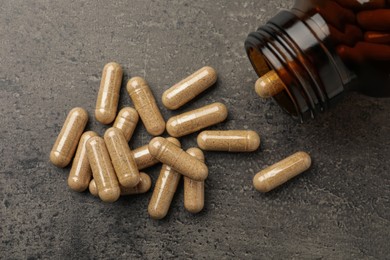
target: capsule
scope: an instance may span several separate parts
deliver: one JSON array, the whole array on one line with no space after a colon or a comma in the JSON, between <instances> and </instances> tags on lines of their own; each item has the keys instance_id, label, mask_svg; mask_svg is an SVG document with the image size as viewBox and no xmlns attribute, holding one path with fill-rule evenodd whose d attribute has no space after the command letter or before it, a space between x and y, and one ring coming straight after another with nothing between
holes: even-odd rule
<instances>
[{"instance_id":1,"label":"capsule","mask_svg":"<svg viewBox=\"0 0 390 260\"><path fill-rule=\"evenodd\" d=\"M119 64L114 62L110 62L104 66L101 80L100 87L96 104L95 114L96 120L103 124L109 124L113 122L116 116L119 98L120 89L122 81L123 74L123 70Z\"/></svg>"},{"instance_id":2,"label":"capsule","mask_svg":"<svg viewBox=\"0 0 390 260\"><path fill-rule=\"evenodd\" d=\"M120 110L117 116L113 125L113 127L120 129L122 131L127 142L130 140L133 134L139 120L139 116L137 112L134 108L129 107L125 107Z\"/></svg>"},{"instance_id":3,"label":"capsule","mask_svg":"<svg viewBox=\"0 0 390 260\"><path fill-rule=\"evenodd\" d=\"M50 160L55 166L63 168L67 166L71 161L79 142L81 136L87 123L88 119L88 115L87 111L79 107L77 107L72 109L69 113L61 130L51 151L50 156Z\"/></svg>"},{"instance_id":4,"label":"capsule","mask_svg":"<svg viewBox=\"0 0 390 260\"><path fill-rule=\"evenodd\" d=\"M199 212L203 209L204 205L204 181L194 181L189 178L184 176L184 206L187 211L194 214ZM200 149L196 148L189 148L186 152L198 160L204 163L204 154Z\"/></svg>"},{"instance_id":5,"label":"capsule","mask_svg":"<svg viewBox=\"0 0 390 260\"><path fill-rule=\"evenodd\" d=\"M165 107L169 109L174 110L179 108L193 99L201 93L207 89L215 83L217 79L217 72L211 67L205 66L167 90L163 94L162 101Z\"/></svg>"},{"instance_id":6,"label":"capsule","mask_svg":"<svg viewBox=\"0 0 390 260\"><path fill-rule=\"evenodd\" d=\"M97 197L99 196L98 191L95 180L93 179L92 178L89 184L89 191L93 196Z\"/></svg>"},{"instance_id":7,"label":"capsule","mask_svg":"<svg viewBox=\"0 0 390 260\"><path fill-rule=\"evenodd\" d=\"M152 166L158 163L159 163L159 161L151 155L148 148L148 144L141 147L137 148L133 150L133 156L136 162L138 169L141 170Z\"/></svg>"},{"instance_id":8,"label":"capsule","mask_svg":"<svg viewBox=\"0 0 390 260\"><path fill-rule=\"evenodd\" d=\"M257 80L255 86L255 90L258 95L263 98L269 98L274 96L283 91L286 87L285 85L278 75L273 69L265 74Z\"/></svg>"},{"instance_id":9,"label":"capsule","mask_svg":"<svg viewBox=\"0 0 390 260\"><path fill-rule=\"evenodd\" d=\"M130 188L126 188L122 186L120 186L120 195L122 196L139 194L146 193L151 187L151 178L146 174L142 172L140 172L140 180L136 187ZM96 183L94 179L92 179L89 184L89 189L90 193L94 196L98 196L98 191L96 185Z\"/></svg>"},{"instance_id":10,"label":"capsule","mask_svg":"<svg viewBox=\"0 0 390 260\"><path fill-rule=\"evenodd\" d=\"M149 153L161 162L170 166L176 171L194 180L198 181L202 181L206 179L208 175L208 169L206 165L184 151L181 148L170 142L166 139L161 137L155 137L150 141L149 146Z\"/></svg>"},{"instance_id":11,"label":"capsule","mask_svg":"<svg viewBox=\"0 0 390 260\"><path fill-rule=\"evenodd\" d=\"M181 174L177 172L169 166L165 164L163 164L158 178L151 198L148 207L148 212L150 216L154 219L160 219L164 218L167 214L171 204L174 195L181 177ZM180 143L177 139L173 138L167 138L166 140L171 143L171 144L180 148Z\"/></svg>"},{"instance_id":12,"label":"capsule","mask_svg":"<svg viewBox=\"0 0 390 260\"><path fill-rule=\"evenodd\" d=\"M165 128L165 122L160 111L158 107L155 99L147 83L143 78L139 77L133 77L128 81L127 88L128 93L146 129L148 133L154 136L160 135L164 132Z\"/></svg>"},{"instance_id":13,"label":"capsule","mask_svg":"<svg viewBox=\"0 0 390 260\"><path fill-rule=\"evenodd\" d=\"M90 163L93 175L98 191L99 196L103 201L108 202L114 202L119 198L120 194L120 190L118 180L111 162L109 154L104 141L102 137L96 136L90 138L87 142L87 151L88 159Z\"/></svg>"},{"instance_id":14,"label":"capsule","mask_svg":"<svg viewBox=\"0 0 390 260\"><path fill-rule=\"evenodd\" d=\"M310 168L311 164L311 158L307 153L303 152L298 152L272 165L256 174L253 180L253 184L256 190L263 192L268 192L286 182L292 178L305 171Z\"/></svg>"},{"instance_id":15,"label":"capsule","mask_svg":"<svg viewBox=\"0 0 390 260\"><path fill-rule=\"evenodd\" d=\"M90 131L86 131L88 132L83 133L80 139L76 153L72 165L68 179L68 185L73 191L81 192L85 191L88 187L91 177L92 173L90 165L88 159L86 149L86 144L90 137L97 136L96 132Z\"/></svg>"},{"instance_id":16,"label":"capsule","mask_svg":"<svg viewBox=\"0 0 390 260\"><path fill-rule=\"evenodd\" d=\"M111 160L113 166L115 170L120 185L129 188L135 187L139 181L139 172L135 161L133 155L123 134L122 131L114 127L110 127L105 133L104 136L104 140L108 150Z\"/></svg>"},{"instance_id":17,"label":"capsule","mask_svg":"<svg viewBox=\"0 0 390 260\"><path fill-rule=\"evenodd\" d=\"M181 137L195 132L210 126L214 125L223 121L227 118L228 113L227 109L225 105L217 102L200 108L195 110L184 113L173 117L168 120L167 125L167 131L171 136L176 137Z\"/></svg>"},{"instance_id":18,"label":"capsule","mask_svg":"<svg viewBox=\"0 0 390 260\"><path fill-rule=\"evenodd\" d=\"M259 135L255 132L250 130L228 130L226 131L204 131L199 134L197 138L197 143L199 147L203 150L212 151L240 152L250 152L254 151L259 148L260 143L260 139Z\"/></svg>"}]
</instances>

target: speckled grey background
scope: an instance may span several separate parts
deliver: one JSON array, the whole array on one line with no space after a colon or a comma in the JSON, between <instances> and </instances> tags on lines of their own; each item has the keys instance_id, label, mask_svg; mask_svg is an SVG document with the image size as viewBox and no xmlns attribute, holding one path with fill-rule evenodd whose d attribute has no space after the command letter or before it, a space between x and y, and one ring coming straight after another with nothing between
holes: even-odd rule
<instances>
[{"instance_id":1,"label":"speckled grey background","mask_svg":"<svg viewBox=\"0 0 390 260\"><path fill-rule=\"evenodd\" d=\"M293 1L240 0L156 1L47 1L2 0L0 6L0 150L0 259L67 259L108 258L112 259L149 258L263 258L386 259L390 254L389 239L390 227L390 162L389 157L390 99L375 99L350 92L333 108L315 121L299 124L286 115L272 101L262 101L252 89L256 78L242 47L246 36L282 8L288 8ZM205 153L210 174L206 184L206 205L202 214L192 215L184 210L182 184L175 197L169 215L162 221L151 220L147 213L147 205L151 194L122 198L114 204L103 203L86 192L81 194L71 191L66 184L69 168L59 169L49 164L49 153L68 111L75 106L81 106L93 113L103 64L113 60L123 64L125 72L124 80L137 75L145 77L158 98L170 86L204 65L212 65L219 73L219 83L183 109L188 110L216 101L224 102L229 108L229 120L214 129L254 129L262 135L261 150L250 154ZM298 150L308 151L315 162L310 170L282 187L266 195L256 192L252 186L252 178L260 169ZM140 124L130 145L136 147L147 143L150 138ZM92 116L88 128L103 134L106 127L98 124ZM195 135L181 139L185 148L195 145ZM123 87L120 106L132 105ZM146 170L156 180L160 166ZM178 112L162 111L166 119Z\"/></svg>"}]
</instances>

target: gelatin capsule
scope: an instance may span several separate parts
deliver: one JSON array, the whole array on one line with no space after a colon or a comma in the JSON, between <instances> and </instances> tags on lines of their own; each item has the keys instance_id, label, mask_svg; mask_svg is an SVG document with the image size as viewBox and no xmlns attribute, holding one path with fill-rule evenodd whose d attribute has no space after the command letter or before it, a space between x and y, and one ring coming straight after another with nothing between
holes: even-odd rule
<instances>
[{"instance_id":1,"label":"gelatin capsule","mask_svg":"<svg viewBox=\"0 0 390 260\"><path fill-rule=\"evenodd\" d=\"M259 148L260 143L260 139L259 135L255 132L250 130L228 130L224 131L204 131L199 134L197 138L197 144L202 150L213 151L241 152L250 152L254 151Z\"/></svg>"},{"instance_id":2,"label":"gelatin capsule","mask_svg":"<svg viewBox=\"0 0 390 260\"><path fill-rule=\"evenodd\" d=\"M79 107L77 107L72 109L69 113L52 149L50 155L50 160L55 166L60 167L65 167L69 164L73 157L81 136L87 123L88 119L88 115L87 111Z\"/></svg>"},{"instance_id":3,"label":"gelatin capsule","mask_svg":"<svg viewBox=\"0 0 390 260\"><path fill-rule=\"evenodd\" d=\"M130 188L126 188L122 186L120 186L120 195L122 196L139 194L146 193L151 187L151 178L146 174L142 172L140 172L140 180L137 186ZM96 183L94 179L92 179L89 184L89 189L90 193L94 196L98 196L98 191L96 185Z\"/></svg>"},{"instance_id":4,"label":"gelatin capsule","mask_svg":"<svg viewBox=\"0 0 390 260\"><path fill-rule=\"evenodd\" d=\"M120 194L120 190L118 180L111 162L111 160L103 138L96 136L90 138L87 142L87 151L88 159L90 163L93 175L93 179L95 180L98 191L99 196L102 201L109 202L114 202L119 198Z\"/></svg>"},{"instance_id":5,"label":"gelatin capsule","mask_svg":"<svg viewBox=\"0 0 390 260\"><path fill-rule=\"evenodd\" d=\"M122 131L114 127L110 127L105 133L104 136L104 140L106 144L111 160L113 166L115 170L120 185L129 188L135 187L139 181L139 172L135 161L132 153L124 136Z\"/></svg>"},{"instance_id":6,"label":"gelatin capsule","mask_svg":"<svg viewBox=\"0 0 390 260\"><path fill-rule=\"evenodd\" d=\"M176 171L194 180L198 181L202 181L206 179L208 174L208 169L206 165L184 151L179 147L165 139L161 137L155 137L150 141L149 146L149 153L161 162L170 166Z\"/></svg>"},{"instance_id":7,"label":"gelatin capsule","mask_svg":"<svg viewBox=\"0 0 390 260\"><path fill-rule=\"evenodd\" d=\"M179 108L193 99L201 93L207 89L215 83L217 79L217 72L211 67L205 66L167 90L163 94L162 101L165 107L169 109L174 110Z\"/></svg>"},{"instance_id":8,"label":"gelatin capsule","mask_svg":"<svg viewBox=\"0 0 390 260\"><path fill-rule=\"evenodd\" d=\"M90 131L86 131L88 132L83 133L80 139L76 153L72 165L68 179L68 185L73 191L81 192L85 191L88 187L91 177L92 173L90 165L88 159L86 149L86 144L90 137L97 136L96 132Z\"/></svg>"},{"instance_id":9,"label":"gelatin capsule","mask_svg":"<svg viewBox=\"0 0 390 260\"><path fill-rule=\"evenodd\" d=\"M158 163L159 163L159 161L151 155L148 148L148 144L141 147L137 148L133 150L133 156L136 162L138 169L141 170L152 166Z\"/></svg>"},{"instance_id":10,"label":"gelatin capsule","mask_svg":"<svg viewBox=\"0 0 390 260\"><path fill-rule=\"evenodd\" d=\"M93 196L97 197L99 196L98 191L95 180L93 179L92 178L89 184L89 191Z\"/></svg>"},{"instance_id":11,"label":"gelatin capsule","mask_svg":"<svg viewBox=\"0 0 390 260\"><path fill-rule=\"evenodd\" d=\"M269 98L274 96L283 91L286 87L282 80L280 78L274 70L271 70L265 74L257 80L255 86L255 90L258 95L263 98Z\"/></svg>"},{"instance_id":12,"label":"gelatin capsule","mask_svg":"<svg viewBox=\"0 0 390 260\"><path fill-rule=\"evenodd\" d=\"M139 120L139 116L137 112L134 108L129 107L125 107L120 110L117 116L113 125L113 127L120 129L122 131L127 142L130 140L133 134Z\"/></svg>"},{"instance_id":13,"label":"gelatin capsule","mask_svg":"<svg viewBox=\"0 0 390 260\"><path fill-rule=\"evenodd\" d=\"M145 127L149 134L156 136L162 134L165 129L165 122L158 107L155 99L147 83L143 78L139 77L133 77L128 81L127 88L128 93Z\"/></svg>"},{"instance_id":14,"label":"gelatin capsule","mask_svg":"<svg viewBox=\"0 0 390 260\"><path fill-rule=\"evenodd\" d=\"M307 153L303 152L298 152L270 166L256 174L253 180L253 184L256 189L261 192L268 192L286 182L292 178L305 171L310 168L311 164L311 158Z\"/></svg>"},{"instance_id":15,"label":"gelatin capsule","mask_svg":"<svg viewBox=\"0 0 390 260\"><path fill-rule=\"evenodd\" d=\"M184 177L184 206L188 212L195 214L199 212L203 209L204 205L204 181L195 181L185 176ZM189 148L186 152L198 160L204 163L204 155L202 151L198 148Z\"/></svg>"},{"instance_id":16,"label":"gelatin capsule","mask_svg":"<svg viewBox=\"0 0 390 260\"><path fill-rule=\"evenodd\" d=\"M164 218L167 214L171 204L174 195L181 177L181 174L172 169L169 165L163 164L157 181L151 198L148 207L148 212L150 216L154 219L160 219ZM177 139L173 138L167 138L166 140L180 148L180 143Z\"/></svg>"},{"instance_id":17,"label":"gelatin capsule","mask_svg":"<svg viewBox=\"0 0 390 260\"><path fill-rule=\"evenodd\" d=\"M123 73L121 66L117 63L111 62L104 66L101 80L100 87L96 104L95 114L96 120L103 124L109 124L113 122L116 116L119 98L120 89L122 81Z\"/></svg>"},{"instance_id":18,"label":"gelatin capsule","mask_svg":"<svg viewBox=\"0 0 390 260\"><path fill-rule=\"evenodd\" d=\"M167 125L167 131L171 136L176 137L181 137L195 132L210 126L214 125L223 121L227 118L228 112L226 106L223 104L218 102L200 108L195 110L190 111L173 117L168 120Z\"/></svg>"}]
</instances>

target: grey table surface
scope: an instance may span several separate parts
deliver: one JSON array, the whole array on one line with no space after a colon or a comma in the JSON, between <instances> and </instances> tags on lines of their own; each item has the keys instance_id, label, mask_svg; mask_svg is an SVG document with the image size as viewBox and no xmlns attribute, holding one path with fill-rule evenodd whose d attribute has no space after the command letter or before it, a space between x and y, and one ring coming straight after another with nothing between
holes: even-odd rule
<instances>
[{"instance_id":1,"label":"grey table surface","mask_svg":"<svg viewBox=\"0 0 390 260\"><path fill-rule=\"evenodd\" d=\"M253 89L256 78L242 46L248 33L254 30L281 9L291 7L292 1L242 0L154 1L45 1L2 0L0 6L0 138L1 142L0 177L0 259L72 259L189 258L264 258L386 259L390 254L389 239L390 227L390 162L389 157L390 99L376 99L348 92L339 103L315 120L302 124L292 120L274 102L258 98ZM49 153L68 111L73 107L82 106L91 114L87 128L103 134L106 128L94 119L93 113L103 65L111 60L123 65L125 73L123 86L130 77L139 75L147 79L162 109L161 96L164 90L204 65L214 66L219 74L219 83L178 112L161 109L165 118L216 101L225 103L229 110L228 120L211 129L253 129L261 134L262 141L260 150L247 154L205 152L210 174L206 182L206 203L203 212L194 216L186 212L183 206L183 186L179 186L168 215L164 220L154 221L148 216L147 207L151 192L143 195L122 198L114 204L106 204L87 193L75 193L66 186L69 168L59 169L49 163ZM252 186L252 178L261 169L298 150L309 151L313 160L312 169L267 195L256 192ZM134 148L147 143L151 138L140 123L130 146ZM196 146L196 134L181 139L184 148ZM121 91L120 107L132 105L124 86ZM160 165L147 170L155 183L159 173Z\"/></svg>"}]
</instances>

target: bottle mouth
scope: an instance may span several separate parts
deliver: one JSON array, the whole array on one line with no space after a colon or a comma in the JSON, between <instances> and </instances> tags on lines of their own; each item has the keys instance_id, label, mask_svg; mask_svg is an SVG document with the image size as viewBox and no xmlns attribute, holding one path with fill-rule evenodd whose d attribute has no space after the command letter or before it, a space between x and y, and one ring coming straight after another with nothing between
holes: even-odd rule
<instances>
[{"instance_id":1,"label":"bottle mouth","mask_svg":"<svg viewBox=\"0 0 390 260\"><path fill-rule=\"evenodd\" d=\"M269 21L268 23L249 35L245 43L245 48L254 69L259 77L262 76L270 70L274 70L284 83L286 89L272 98L289 114L296 119L303 121L309 118L314 118L317 114L322 112L328 108L330 103L341 93L344 92L343 81L348 81L343 75L344 71L344 67L339 65L336 56L327 41L326 34L318 25L321 21L302 20L292 13L288 11L282 11Z\"/></svg>"},{"instance_id":2,"label":"bottle mouth","mask_svg":"<svg viewBox=\"0 0 390 260\"><path fill-rule=\"evenodd\" d=\"M264 75L271 70L274 69L273 67L262 54L261 52L257 50L254 46L250 46L250 47L246 44L247 53L249 58L256 73L260 77ZM284 89L284 90L277 94L272 97L284 111L289 114L295 119L300 119L301 121L299 114L299 110L293 98L289 92L288 89Z\"/></svg>"}]
</instances>

